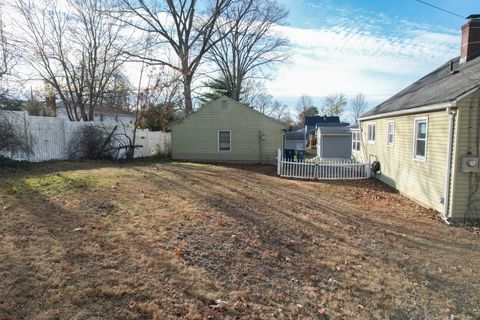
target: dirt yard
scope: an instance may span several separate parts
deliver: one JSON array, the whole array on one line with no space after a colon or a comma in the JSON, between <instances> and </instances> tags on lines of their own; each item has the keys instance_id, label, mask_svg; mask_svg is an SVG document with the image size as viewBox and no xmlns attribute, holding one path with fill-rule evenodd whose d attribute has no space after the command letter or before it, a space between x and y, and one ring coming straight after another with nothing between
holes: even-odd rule
<instances>
[{"instance_id":1,"label":"dirt yard","mask_svg":"<svg viewBox=\"0 0 480 320\"><path fill-rule=\"evenodd\" d=\"M478 230L447 226L434 218L435 213L421 208L375 181L340 182L307 182L281 179L275 176L275 167L233 167L165 162L140 161L128 164L88 163L51 163L0 173L0 319L386 319L480 319L480 236Z\"/></svg>"}]
</instances>

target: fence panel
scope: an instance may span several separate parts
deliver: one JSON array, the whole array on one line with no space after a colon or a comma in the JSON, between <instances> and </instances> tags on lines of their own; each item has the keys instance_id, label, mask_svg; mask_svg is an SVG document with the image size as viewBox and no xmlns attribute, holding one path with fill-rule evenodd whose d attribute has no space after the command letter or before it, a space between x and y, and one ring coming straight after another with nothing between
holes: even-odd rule
<instances>
[{"instance_id":1,"label":"fence panel","mask_svg":"<svg viewBox=\"0 0 480 320\"><path fill-rule=\"evenodd\" d=\"M65 118L45 117L29 116L27 112L19 111L0 111L0 116L4 117L9 120L20 137L33 149L31 154L4 152L0 154L16 160L23 160L35 162L39 162L53 160L64 160L68 159L69 145L72 140L78 133L82 127L94 125L101 126L108 132L113 130L115 123L92 122L72 122ZM171 134L162 132L151 132L147 129L143 130L137 130L136 137L136 145L144 146L135 150L135 157L146 157L156 155L162 153L169 153L171 146ZM134 129L129 127L123 127L120 122L118 130L126 135L124 139L132 138Z\"/></svg>"},{"instance_id":2,"label":"fence panel","mask_svg":"<svg viewBox=\"0 0 480 320\"><path fill-rule=\"evenodd\" d=\"M278 150L277 161L277 174L282 177L290 178L305 179L332 180L341 180L366 179L370 177L371 173L370 165L366 164L358 163L352 160L323 160L317 163L312 162L288 160L283 158L281 150Z\"/></svg>"}]
</instances>

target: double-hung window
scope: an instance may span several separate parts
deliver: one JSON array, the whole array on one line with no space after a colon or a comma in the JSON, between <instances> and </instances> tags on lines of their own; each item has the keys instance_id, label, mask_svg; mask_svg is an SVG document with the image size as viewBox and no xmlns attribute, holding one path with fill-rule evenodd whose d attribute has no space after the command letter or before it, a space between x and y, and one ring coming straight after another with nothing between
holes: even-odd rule
<instances>
[{"instance_id":1,"label":"double-hung window","mask_svg":"<svg viewBox=\"0 0 480 320\"><path fill-rule=\"evenodd\" d=\"M231 131L229 130L221 130L223 131L218 131L218 151L221 152L226 152L231 151Z\"/></svg>"},{"instance_id":2,"label":"double-hung window","mask_svg":"<svg viewBox=\"0 0 480 320\"><path fill-rule=\"evenodd\" d=\"M413 147L414 151L414 159L424 160L426 159L427 151L427 144L428 122L428 118L418 118L414 120L414 143Z\"/></svg>"},{"instance_id":3,"label":"double-hung window","mask_svg":"<svg viewBox=\"0 0 480 320\"><path fill-rule=\"evenodd\" d=\"M376 124L374 123L369 123L367 126L367 139L368 143L375 143L376 135Z\"/></svg>"},{"instance_id":4,"label":"double-hung window","mask_svg":"<svg viewBox=\"0 0 480 320\"><path fill-rule=\"evenodd\" d=\"M355 151L360 151L360 131L352 131L352 150Z\"/></svg>"},{"instance_id":5,"label":"double-hung window","mask_svg":"<svg viewBox=\"0 0 480 320\"><path fill-rule=\"evenodd\" d=\"M388 121L387 124L387 145L393 145L394 143L395 126L395 122L393 121Z\"/></svg>"}]
</instances>

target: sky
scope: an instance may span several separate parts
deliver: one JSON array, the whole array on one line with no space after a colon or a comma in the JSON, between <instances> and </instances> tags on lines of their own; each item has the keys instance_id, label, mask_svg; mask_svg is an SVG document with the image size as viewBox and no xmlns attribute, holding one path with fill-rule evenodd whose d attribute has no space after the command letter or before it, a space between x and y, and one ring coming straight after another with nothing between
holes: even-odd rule
<instances>
[{"instance_id":1,"label":"sky","mask_svg":"<svg viewBox=\"0 0 480 320\"><path fill-rule=\"evenodd\" d=\"M280 66L266 86L274 97L292 108L301 94L312 95L315 105L321 105L321 98L326 95L341 92L350 97L360 92L366 94L369 107L373 107L449 60L460 54L461 27L467 20L430 7L415 0L392 1L382 0L277 0L290 11L287 26L278 26L278 31L286 34L292 44L292 53L289 63ZM480 12L480 1L454 0L425 0L431 4L464 16Z\"/></svg>"},{"instance_id":2,"label":"sky","mask_svg":"<svg viewBox=\"0 0 480 320\"><path fill-rule=\"evenodd\" d=\"M360 92L366 95L369 108L372 108L449 60L459 55L461 39L461 27L467 20L441 11L414 0L393 1L387 0L276 0L290 11L286 26L275 26L275 31L286 35L292 44L291 56L288 62L279 66L272 74L272 78L266 85L269 92L277 100L288 105L293 116L296 112L294 108L299 97L304 94L311 95L316 106L321 106L322 97L340 92L346 94L349 99ZM423 0L429 3L464 16L480 12L480 0ZM134 86L138 84L140 65L134 64L125 68ZM348 113L343 118L349 120Z\"/></svg>"}]
</instances>

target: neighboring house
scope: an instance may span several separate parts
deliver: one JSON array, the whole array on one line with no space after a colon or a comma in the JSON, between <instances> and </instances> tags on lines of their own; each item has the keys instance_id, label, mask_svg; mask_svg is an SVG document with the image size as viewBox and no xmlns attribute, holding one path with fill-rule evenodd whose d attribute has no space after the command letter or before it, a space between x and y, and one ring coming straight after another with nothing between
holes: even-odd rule
<instances>
[{"instance_id":1,"label":"neighboring house","mask_svg":"<svg viewBox=\"0 0 480 320\"><path fill-rule=\"evenodd\" d=\"M106 106L97 106L94 113L94 117L95 121L100 121L112 123L122 123L126 126L134 126L136 116L135 112L128 111L117 108Z\"/></svg>"},{"instance_id":2,"label":"neighboring house","mask_svg":"<svg viewBox=\"0 0 480 320\"><path fill-rule=\"evenodd\" d=\"M135 112L131 112L124 110L112 107L106 106L96 106L94 113L94 122L102 122L109 123L113 124L120 123L126 126L133 126L136 116ZM56 105L56 111L57 117L62 118L68 118L67 112L62 104L57 102Z\"/></svg>"},{"instance_id":3,"label":"neighboring house","mask_svg":"<svg viewBox=\"0 0 480 320\"><path fill-rule=\"evenodd\" d=\"M304 129L305 136L305 141L310 144L311 144L316 135L317 129L320 127L346 127L350 124L341 122L339 116L324 116L317 115L313 116L305 116L305 131Z\"/></svg>"},{"instance_id":4,"label":"neighboring house","mask_svg":"<svg viewBox=\"0 0 480 320\"><path fill-rule=\"evenodd\" d=\"M479 164L480 140L479 141L480 99L479 89L480 79L480 15L469 16L469 20L462 28L462 45L460 57L455 58L361 116L359 130L353 130L352 139L353 153L355 157L371 161L378 160L381 166L381 173L378 178L424 206L440 211L445 219L450 219L457 222L480 222Z\"/></svg>"},{"instance_id":5,"label":"neighboring house","mask_svg":"<svg viewBox=\"0 0 480 320\"><path fill-rule=\"evenodd\" d=\"M189 115L183 120L172 125L172 158L180 160L207 161L216 161L225 162L229 161L242 162L275 162L278 149L282 149L283 133L288 127L282 123L230 98L224 96L211 102Z\"/></svg>"},{"instance_id":6,"label":"neighboring house","mask_svg":"<svg viewBox=\"0 0 480 320\"><path fill-rule=\"evenodd\" d=\"M322 126L317 129L317 156L322 159L351 159L352 151L351 144L352 146L352 135L349 127L341 126Z\"/></svg>"},{"instance_id":7,"label":"neighboring house","mask_svg":"<svg viewBox=\"0 0 480 320\"><path fill-rule=\"evenodd\" d=\"M289 150L302 151L306 151L305 133L304 129L299 129L301 130L293 131L288 131L285 133L284 140L284 149Z\"/></svg>"}]
</instances>

